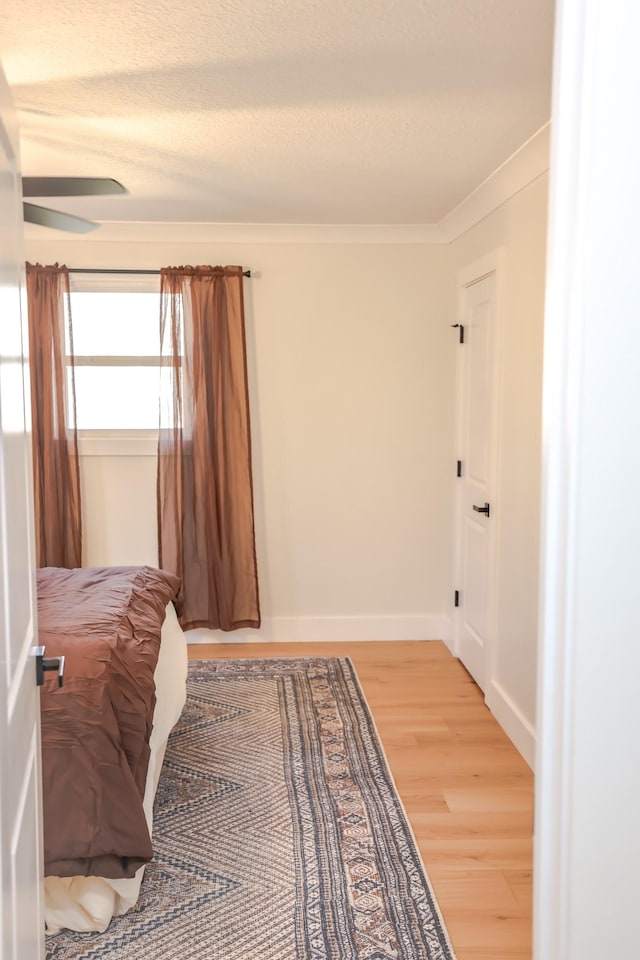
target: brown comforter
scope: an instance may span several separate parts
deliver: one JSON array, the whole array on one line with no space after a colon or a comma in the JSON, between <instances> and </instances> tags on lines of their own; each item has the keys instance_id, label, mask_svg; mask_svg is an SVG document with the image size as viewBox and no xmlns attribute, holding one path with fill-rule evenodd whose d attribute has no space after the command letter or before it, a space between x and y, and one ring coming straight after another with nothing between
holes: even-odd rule
<instances>
[{"instance_id":1,"label":"brown comforter","mask_svg":"<svg viewBox=\"0 0 640 960\"><path fill-rule=\"evenodd\" d=\"M46 656L66 655L64 686L58 689L56 675L48 672L41 693L45 876L101 876L111 878L131 877L152 855L152 846L142 806L155 701L154 675L160 644L160 633L167 603L176 598L180 582L174 575L148 567L74 569L46 568L37 571L39 643L46 646Z\"/></svg>"}]
</instances>

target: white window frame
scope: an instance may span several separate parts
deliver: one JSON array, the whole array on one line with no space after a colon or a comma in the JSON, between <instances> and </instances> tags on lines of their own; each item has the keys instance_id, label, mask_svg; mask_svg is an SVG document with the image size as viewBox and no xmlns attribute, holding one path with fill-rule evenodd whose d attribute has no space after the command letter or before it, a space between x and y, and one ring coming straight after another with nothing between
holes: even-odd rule
<instances>
[{"instance_id":1,"label":"white window frame","mask_svg":"<svg viewBox=\"0 0 640 960\"><path fill-rule=\"evenodd\" d=\"M158 430L154 429L77 429L79 457L110 456L157 456ZM109 293L150 292L160 294L160 275L138 274L103 274L99 273L75 274L70 269L70 283L71 297L75 292ZM74 366L165 366L168 360L159 356L134 356L96 357L88 356L74 357Z\"/></svg>"}]
</instances>

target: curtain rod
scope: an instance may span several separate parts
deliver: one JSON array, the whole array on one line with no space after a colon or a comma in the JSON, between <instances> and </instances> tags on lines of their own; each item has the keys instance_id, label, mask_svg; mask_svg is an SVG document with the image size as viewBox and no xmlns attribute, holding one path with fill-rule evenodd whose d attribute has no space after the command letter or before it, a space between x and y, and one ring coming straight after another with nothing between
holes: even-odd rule
<instances>
[{"instance_id":1,"label":"curtain rod","mask_svg":"<svg viewBox=\"0 0 640 960\"><path fill-rule=\"evenodd\" d=\"M67 268L69 273L82 274L92 274L133 275L160 275L160 270L134 269L107 269L97 268L93 269L89 268ZM245 270L242 275L247 278L251 278L251 270Z\"/></svg>"}]
</instances>

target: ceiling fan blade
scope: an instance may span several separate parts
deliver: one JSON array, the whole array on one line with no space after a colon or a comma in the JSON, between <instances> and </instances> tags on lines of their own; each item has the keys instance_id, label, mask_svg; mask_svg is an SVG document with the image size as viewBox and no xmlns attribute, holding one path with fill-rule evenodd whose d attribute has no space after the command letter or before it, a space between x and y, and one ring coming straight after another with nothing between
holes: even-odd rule
<instances>
[{"instance_id":1,"label":"ceiling fan blade","mask_svg":"<svg viewBox=\"0 0 640 960\"><path fill-rule=\"evenodd\" d=\"M25 202L23 205L25 221L54 229L77 233L88 233L99 225L79 217L67 214L54 210Z\"/></svg>"},{"instance_id":2,"label":"ceiling fan blade","mask_svg":"<svg viewBox=\"0 0 640 960\"><path fill-rule=\"evenodd\" d=\"M23 197L30 197L96 196L101 195L126 194L127 192L123 185L114 179L108 178L66 177L22 177Z\"/></svg>"}]
</instances>

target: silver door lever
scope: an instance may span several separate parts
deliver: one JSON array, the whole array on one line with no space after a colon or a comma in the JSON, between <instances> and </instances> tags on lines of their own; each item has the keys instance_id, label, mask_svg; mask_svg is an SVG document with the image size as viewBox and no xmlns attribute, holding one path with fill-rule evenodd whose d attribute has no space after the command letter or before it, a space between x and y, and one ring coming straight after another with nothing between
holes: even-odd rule
<instances>
[{"instance_id":1,"label":"silver door lever","mask_svg":"<svg viewBox=\"0 0 640 960\"><path fill-rule=\"evenodd\" d=\"M58 674L58 687L62 687L64 678L65 656L46 658L44 657L45 650L45 646L37 646L32 648L32 654L34 655L36 664L36 684L41 687L44 683L44 672L56 670Z\"/></svg>"}]
</instances>

